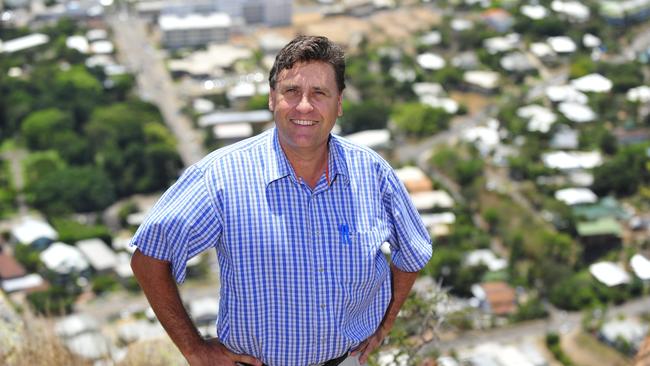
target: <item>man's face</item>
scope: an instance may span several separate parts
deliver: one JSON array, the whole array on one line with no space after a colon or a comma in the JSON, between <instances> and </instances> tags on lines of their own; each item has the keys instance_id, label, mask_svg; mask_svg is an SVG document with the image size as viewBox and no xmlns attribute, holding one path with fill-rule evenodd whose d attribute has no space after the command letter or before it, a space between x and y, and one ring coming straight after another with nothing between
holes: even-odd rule
<instances>
[{"instance_id":1,"label":"man's face","mask_svg":"<svg viewBox=\"0 0 650 366\"><path fill-rule=\"evenodd\" d=\"M342 96L338 91L333 67L327 63L317 61L311 62L296 63L292 68L283 70L278 74L275 89L271 89L269 99L269 108L273 113L281 145L286 149L305 152L315 151L326 144L331 130L338 116L342 116Z\"/></svg>"}]
</instances>

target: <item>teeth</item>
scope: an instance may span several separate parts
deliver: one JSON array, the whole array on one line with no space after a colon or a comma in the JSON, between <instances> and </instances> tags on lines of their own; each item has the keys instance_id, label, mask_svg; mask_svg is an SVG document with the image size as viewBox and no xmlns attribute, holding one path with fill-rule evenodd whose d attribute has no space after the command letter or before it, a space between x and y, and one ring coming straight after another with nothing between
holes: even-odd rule
<instances>
[{"instance_id":1,"label":"teeth","mask_svg":"<svg viewBox=\"0 0 650 366\"><path fill-rule=\"evenodd\" d=\"M292 120L293 123L304 126L311 126L316 124L316 121L306 120Z\"/></svg>"}]
</instances>

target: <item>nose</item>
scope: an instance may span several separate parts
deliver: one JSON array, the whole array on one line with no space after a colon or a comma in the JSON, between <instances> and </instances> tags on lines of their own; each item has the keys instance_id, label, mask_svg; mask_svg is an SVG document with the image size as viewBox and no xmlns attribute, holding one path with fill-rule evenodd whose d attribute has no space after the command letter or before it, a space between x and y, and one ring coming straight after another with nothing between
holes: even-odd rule
<instances>
[{"instance_id":1,"label":"nose","mask_svg":"<svg viewBox=\"0 0 650 366\"><path fill-rule=\"evenodd\" d=\"M310 112L314 109L311 103L307 94L308 93L304 93L301 98L296 107L296 111L297 110L302 113L306 113Z\"/></svg>"}]
</instances>

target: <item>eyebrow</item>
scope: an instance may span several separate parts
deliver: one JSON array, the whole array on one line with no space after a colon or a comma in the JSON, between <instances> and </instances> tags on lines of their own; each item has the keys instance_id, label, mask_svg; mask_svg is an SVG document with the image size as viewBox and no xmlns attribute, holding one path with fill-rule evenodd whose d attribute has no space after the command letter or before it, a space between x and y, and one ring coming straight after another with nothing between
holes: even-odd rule
<instances>
[{"instance_id":1,"label":"eyebrow","mask_svg":"<svg viewBox=\"0 0 650 366\"><path fill-rule=\"evenodd\" d=\"M279 89L283 90L283 91L294 88L297 89L302 89L302 87L296 84L287 84L283 85L280 85ZM328 94L331 93L330 89L326 87L322 86L313 86L311 89L315 91L321 91Z\"/></svg>"}]
</instances>

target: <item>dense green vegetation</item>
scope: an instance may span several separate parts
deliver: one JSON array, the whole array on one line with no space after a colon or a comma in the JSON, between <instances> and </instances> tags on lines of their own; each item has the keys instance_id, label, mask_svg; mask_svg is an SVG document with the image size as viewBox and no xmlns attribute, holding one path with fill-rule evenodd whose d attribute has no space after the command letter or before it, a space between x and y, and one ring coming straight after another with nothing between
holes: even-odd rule
<instances>
[{"instance_id":1,"label":"dense green vegetation","mask_svg":"<svg viewBox=\"0 0 650 366\"><path fill-rule=\"evenodd\" d=\"M0 137L13 139L28 148L31 154L23 161L28 204L50 215L74 212L100 211L119 198L133 194L164 189L177 176L181 163L175 148L176 142L164 125L156 106L140 101L132 95L133 77L127 74L107 76L100 67L89 68L84 65L87 56L65 46L66 37L83 31L71 20L63 20L55 25L41 30L51 38L49 43L38 48L4 56L0 62ZM24 34L28 30L3 30L3 39ZM22 75L18 77L7 76L9 68L20 68ZM0 206L3 198L13 197L11 191L1 190Z\"/></svg>"}]
</instances>

